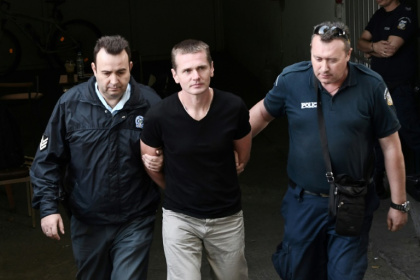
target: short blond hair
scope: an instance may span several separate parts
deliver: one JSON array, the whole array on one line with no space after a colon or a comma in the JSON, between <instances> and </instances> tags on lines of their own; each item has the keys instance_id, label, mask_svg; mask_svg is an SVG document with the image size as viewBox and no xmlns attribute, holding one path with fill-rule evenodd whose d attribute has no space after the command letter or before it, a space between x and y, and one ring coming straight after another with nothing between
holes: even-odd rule
<instances>
[{"instance_id":1,"label":"short blond hair","mask_svg":"<svg viewBox=\"0 0 420 280\"><path fill-rule=\"evenodd\" d=\"M204 51L206 54L207 59L210 65L212 62L212 58L210 53L210 49L209 45L202 41L193 39L187 39L177 44L172 48L171 55L172 68L176 71L177 64L176 66L175 58L177 54L187 54L201 52L199 51Z\"/></svg>"}]
</instances>

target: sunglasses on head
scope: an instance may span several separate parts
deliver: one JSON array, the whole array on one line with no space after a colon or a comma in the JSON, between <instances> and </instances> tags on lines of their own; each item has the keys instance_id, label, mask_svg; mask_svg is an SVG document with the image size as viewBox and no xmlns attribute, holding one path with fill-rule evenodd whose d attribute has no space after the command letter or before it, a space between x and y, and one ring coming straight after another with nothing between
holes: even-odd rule
<instances>
[{"instance_id":1,"label":"sunglasses on head","mask_svg":"<svg viewBox=\"0 0 420 280\"><path fill-rule=\"evenodd\" d=\"M343 38L347 40L349 40L349 38L346 32L340 28L333 26L331 27L327 25L320 25L315 27L313 34L322 35L328 33L326 32L330 32L331 33L333 37Z\"/></svg>"}]
</instances>

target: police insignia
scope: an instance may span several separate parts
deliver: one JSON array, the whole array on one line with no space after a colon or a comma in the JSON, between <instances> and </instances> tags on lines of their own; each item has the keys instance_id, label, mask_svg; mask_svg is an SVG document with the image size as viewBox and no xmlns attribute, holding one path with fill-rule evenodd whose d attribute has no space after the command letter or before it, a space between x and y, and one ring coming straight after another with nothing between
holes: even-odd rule
<instances>
[{"instance_id":1,"label":"police insignia","mask_svg":"<svg viewBox=\"0 0 420 280\"><path fill-rule=\"evenodd\" d=\"M144 124L144 120L143 116L137 116L135 120L135 124L137 128L141 128L142 129Z\"/></svg>"},{"instance_id":2,"label":"police insignia","mask_svg":"<svg viewBox=\"0 0 420 280\"><path fill-rule=\"evenodd\" d=\"M387 102L388 106L392 106L393 104L393 102L389 91L386 87L384 94L384 98Z\"/></svg>"},{"instance_id":3,"label":"police insignia","mask_svg":"<svg viewBox=\"0 0 420 280\"><path fill-rule=\"evenodd\" d=\"M48 145L49 136L48 138L46 135L42 135L42 136L39 147L40 149L40 151L42 151L46 149Z\"/></svg>"},{"instance_id":4,"label":"police insignia","mask_svg":"<svg viewBox=\"0 0 420 280\"><path fill-rule=\"evenodd\" d=\"M407 21L405 20L400 20L400 22L398 24L397 28L401 30L405 30L406 29Z\"/></svg>"}]
</instances>

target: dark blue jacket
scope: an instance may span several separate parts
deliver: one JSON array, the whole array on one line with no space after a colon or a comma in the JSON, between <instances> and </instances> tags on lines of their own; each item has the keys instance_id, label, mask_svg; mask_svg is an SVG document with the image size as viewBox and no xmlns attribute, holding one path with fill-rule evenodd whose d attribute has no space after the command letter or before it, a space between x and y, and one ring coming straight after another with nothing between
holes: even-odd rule
<instances>
[{"instance_id":1,"label":"dark blue jacket","mask_svg":"<svg viewBox=\"0 0 420 280\"><path fill-rule=\"evenodd\" d=\"M94 88L96 80L94 76L89 81L72 88L60 98L54 109L41 141L30 172L34 189L33 208L39 208L41 218L51 214L59 213L58 204L61 195L63 176L66 172L67 191L69 207L74 216L85 223L102 225L123 223L137 217L155 214L160 198L159 191L144 170L141 159L139 140L143 124L143 117L151 106L160 101L160 97L150 88L136 82L131 78L131 95L121 111L113 116L103 105L97 96Z\"/></svg>"}]
</instances>

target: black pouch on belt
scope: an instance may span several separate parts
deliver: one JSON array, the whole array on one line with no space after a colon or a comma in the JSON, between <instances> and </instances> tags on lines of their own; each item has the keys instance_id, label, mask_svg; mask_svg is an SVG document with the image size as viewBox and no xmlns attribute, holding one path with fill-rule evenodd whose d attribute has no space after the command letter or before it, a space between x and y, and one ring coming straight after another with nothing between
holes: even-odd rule
<instances>
[{"instance_id":1,"label":"black pouch on belt","mask_svg":"<svg viewBox=\"0 0 420 280\"><path fill-rule=\"evenodd\" d=\"M363 180L355 180L347 174L340 174L336 176L333 184L331 184L329 200L329 209L330 215L336 218L336 224L335 229L338 234L348 236L355 236L359 235L363 224L365 214L366 202L366 196L368 189L368 184Z\"/></svg>"}]
</instances>

